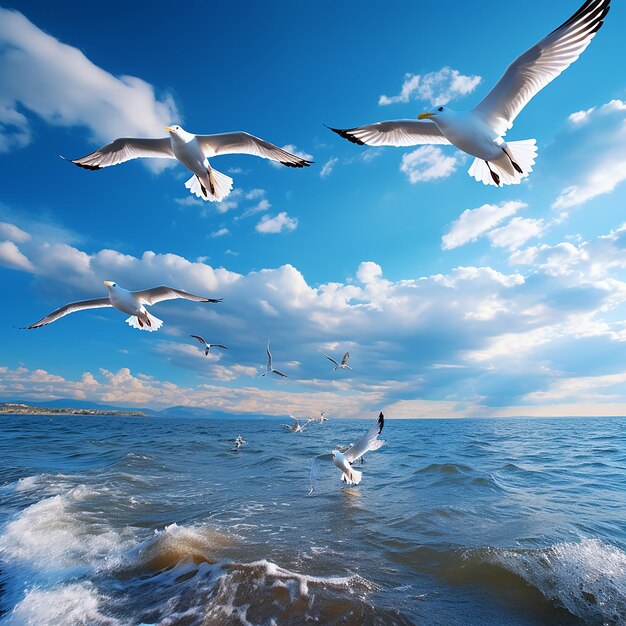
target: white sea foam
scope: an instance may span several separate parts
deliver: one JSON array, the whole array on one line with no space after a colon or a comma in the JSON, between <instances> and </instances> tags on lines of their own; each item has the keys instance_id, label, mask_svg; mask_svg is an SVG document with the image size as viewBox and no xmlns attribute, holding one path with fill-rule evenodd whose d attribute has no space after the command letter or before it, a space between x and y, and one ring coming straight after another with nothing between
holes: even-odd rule
<instances>
[{"instance_id":1,"label":"white sea foam","mask_svg":"<svg viewBox=\"0 0 626 626\"><path fill-rule=\"evenodd\" d=\"M626 624L626 553L616 547L597 539L585 539L580 542L568 542L556 544L546 549L521 551L509 550L489 550L483 558L487 562L502 566L521 577L540 591L543 595L584 620L591 622Z\"/></svg>"},{"instance_id":2,"label":"white sea foam","mask_svg":"<svg viewBox=\"0 0 626 626\"><path fill-rule=\"evenodd\" d=\"M63 474L38 474L19 479L15 488L16 492L28 492L41 490L47 493L56 494L65 491L71 487L71 477Z\"/></svg>"},{"instance_id":3,"label":"white sea foam","mask_svg":"<svg viewBox=\"0 0 626 626\"><path fill-rule=\"evenodd\" d=\"M5 622L6 626L121 626L121 622L106 616L101 612L100 605L104 599L102 595L98 594L92 585L88 583L75 583L44 590L38 589L30 589L24 597L12 610Z\"/></svg>"}]
</instances>

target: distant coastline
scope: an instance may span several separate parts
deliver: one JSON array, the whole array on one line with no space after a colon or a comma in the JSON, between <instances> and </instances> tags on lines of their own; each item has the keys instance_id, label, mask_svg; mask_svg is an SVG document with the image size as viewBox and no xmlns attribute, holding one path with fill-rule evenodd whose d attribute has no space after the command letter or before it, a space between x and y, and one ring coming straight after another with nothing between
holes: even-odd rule
<instances>
[{"instance_id":1,"label":"distant coastline","mask_svg":"<svg viewBox=\"0 0 626 626\"><path fill-rule=\"evenodd\" d=\"M74 415L97 416L111 415L118 416L147 416L146 412L135 410L121 410L113 409L109 410L103 409L78 408L64 407L43 407L33 406L21 403L2 403L0 406L0 415Z\"/></svg>"}]
</instances>

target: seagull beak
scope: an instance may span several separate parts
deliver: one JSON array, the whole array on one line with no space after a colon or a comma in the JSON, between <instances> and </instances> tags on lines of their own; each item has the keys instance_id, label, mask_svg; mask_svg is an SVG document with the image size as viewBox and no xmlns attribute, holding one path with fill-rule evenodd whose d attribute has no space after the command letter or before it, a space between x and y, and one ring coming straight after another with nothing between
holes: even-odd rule
<instances>
[{"instance_id":1,"label":"seagull beak","mask_svg":"<svg viewBox=\"0 0 626 626\"><path fill-rule=\"evenodd\" d=\"M104 281L104 285L108 286L106 287L111 287L112 284L111 281Z\"/></svg>"},{"instance_id":2,"label":"seagull beak","mask_svg":"<svg viewBox=\"0 0 626 626\"><path fill-rule=\"evenodd\" d=\"M418 120L429 119L437 115L435 113L425 112L424 113L420 113L418 116Z\"/></svg>"},{"instance_id":3,"label":"seagull beak","mask_svg":"<svg viewBox=\"0 0 626 626\"><path fill-rule=\"evenodd\" d=\"M172 132L173 129L172 128L168 126L169 127L165 127L165 130L169 132Z\"/></svg>"}]
</instances>

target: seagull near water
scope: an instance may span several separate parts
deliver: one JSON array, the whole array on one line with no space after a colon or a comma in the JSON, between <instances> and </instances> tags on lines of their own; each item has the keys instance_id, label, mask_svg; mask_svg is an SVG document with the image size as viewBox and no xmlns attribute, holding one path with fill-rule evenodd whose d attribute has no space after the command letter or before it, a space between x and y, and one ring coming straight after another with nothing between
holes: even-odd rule
<instances>
[{"instance_id":1,"label":"seagull near water","mask_svg":"<svg viewBox=\"0 0 626 626\"><path fill-rule=\"evenodd\" d=\"M337 449L333 450L328 454L319 455L315 457L312 465L310 479L310 487L309 496L314 492L319 472L320 463L327 461L333 462L342 472L341 480L350 485L356 485L360 483L362 478L362 472L353 469L351 465L367 452L376 450L383 446L386 440L377 439L384 427L384 414L380 412L377 422L355 443L342 452Z\"/></svg>"},{"instance_id":2,"label":"seagull near water","mask_svg":"<svg viewBox=\"0 0 626 626\"><path fill-rule=\"evenodd\" d=\"M246 443L245 439L240 435L238 435L234 441L235 445L235 450L237 450L243 445Z\"/></svg>"},{"instance_id":3,"label":"seagull near water","mask_svg":"<svg viewBox=\"0 0 626 626\"><path fill-rule=\"evenodd\" d=\"M288 376L273 368L273 364L272 355L270 351L270 340L268 340L266 347L267 358L268 358L266 367L266 371L260 374L260 377L264 377L272 373L284 378Z\"/></svg>"},{"instance_id":4,"label":"seagull near water","mask_svg":"<svg viewBox=\"0 0 626 626\"><path fill-rule=\"evenodd\" d=\"M283 426L290 430L292 432L303 432L304 430L304 426L300 424L299 420L295 417L293 415L289 415L289 417L295 422L292 424L283 424Z\"/></svg>"},{"instance_id":5,"label":"seagull near water","mask_svg":"<svg viewBox=\"0 0 626 626\"><path fill-rule=\"evenodd\" d=\"M164 322L150 314L145 307L163 301L175 299L184 299L199 302L219 303L222 299L207 298L188 293L184 291L165 286L161 286L139 291L130 291L123 288L111 281L104 281L109 293L108 297L99 298L69 303L57 309L42 319L26 328L30 329L39 328L55 321L73 312L89 309L107 307L114 307L130 316L126 321L131 327L151 332L159 330Z\"/></svg>"},{"instance_id":6,"label":"seagull near water","mask_svg":"<svg viewBox=\"0 0 626 626\"><path fill-rule=\"evenodd\" d=\"M350 357L349 352L346 352L342 358L341 363L337 362L335 359L320 350L318 351L335 365L333 372L339 369L353 369L346 364L349 357Z\"/></svg>"},{"instance_id":7,"label":"seagull near water","mask_svg":"<svg viewBox=\"0 0 626 626\"><path fill-rule=\"evenodd\" d=\"M531 172L537 154L536 139L506 142L503 137L525 105L543 88L577 60L600 28L609 10L610 0L588 0L568 20L516 59L508 68L500 80L481 102L472 111L455 111L445 106L438 106L418 116L418 120L386 121L348 129L329 128L352 143L376 146L410 146L424 144L452 144L475 158L467 173L487 185L501 186L518 183Z\"/></svg>"},{"instance_id":8,"label":"seagull near water","mask_svg":"<svg viewBox=\"0 0 626 626\"><path fill-rule=\"evenodd\" d=\"M208 158L230 154L247 154L275 161L289 167L300 168L309 166L312 162L290 153L264 140L245 132L236 132L208 135L196 135L185 130L179 125L172 125L165 128L171 136L163 138L119 138L84 157L68 160L80 167L91 170L96 170L115 165L137 158L168 158L177 160L194 174L185 184L191 193L206 201L220 202L232 191L233 179L211 167Z\"/></svg>"},{"instance_id":9,"label":"seagull near water","mask_svg":"<svg viewBox=\"0 0 626 626\"><path fill-rule=\"evenodd\" d=\"M214 347L218 347L224 349L228 349L226 345L220 344L213 344L207 343L201 336L193 335L189 335L193 338L197 339L199 343L205 347L205 356L208 356L211 348Z\"/></svg>"}]
</instances>

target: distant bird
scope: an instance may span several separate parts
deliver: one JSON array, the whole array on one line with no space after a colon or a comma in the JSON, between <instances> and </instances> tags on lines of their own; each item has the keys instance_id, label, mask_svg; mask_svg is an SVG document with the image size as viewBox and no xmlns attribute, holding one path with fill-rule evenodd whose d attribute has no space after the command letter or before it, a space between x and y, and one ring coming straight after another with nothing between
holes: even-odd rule
<instances>
[{"instance_id":1,"label":"distant bird","mask_svg":"<svg viewBox=\"0 0 626 626\"><path fill-rule=\"evenodd\" d=\"M318 351L335 365L333 372L339 369L353 369L346 364L349 357L349 352L346 352L342 358L341 363L337 362L335 359L320 350Z\"/></svg>"},{"instance_id":2,"label":"distant bird","mask_svg":"<svg viewBox=\"0 0 626 626\"><path fill-rule=\"evenodd\" d=\"M287 378L288 376L273 368L272 360L272 356L270 350L270 340L267 341L266 351L268 359L266 367L266 371L260 374L260 378L269 375L267 374L273 373L281 377Z\"/></svg>"},{"instance_id":3,"label":"distant bird","mask_svg":"<svg viewBox=\"0 0 626 626\"><path fill-rule=\"evenodd\" d=\"M307 423L314 422L322 423L329 420L326 416L325 418L325 412L321 412L319 416L310 418L307 422Z\"/></svg>"},{"instance_id":4,"label":"distant bird","mask_svg":"<svg viewBox=\"0 0 626 626\"><path fill-rule=\"evenodd\" d=\"M207 343L201 336L193 335L189 335L193 338L197 339L199 343L205 346L205 356L208 356L209 352L212 347L218 347L224 349L228 349L225 345L221 344L213 344Z\"/></svg>"},{"instance_id":5,"label":"distant bird","mask_svg":"<svg viewBox=\"0 0 626 626\"><path fill-rule=\"evenodd\" d=\"M162 326L163 321L151 315L145 307L162 301L176 299L184 299L199 302L217 303L223 301L220 299L207 298L191 294L184 291L165 286L161 286L139 291L129 291L110 281L103 281L108 288L109 296L66 304L35 323L25 328L30 329L38 328L53 322L66 315L81 310L106 307L114 307L130 316L126 321L131 327L151 332L156 331Z\"/></svg>"},{"instance_id":6,"label":"distant bird","mask_svg":"<svg viewBox=\"0 0 626 626\"><path fill-rule=\"evenodd\" d=\"M240 447L246 443L245 439L240 435L238 435L234 442L235 444L235 449L239 449Z\"/></svg>"},{"instance_id":7,"label":"distant bird","mask_svg":"<svg viewBox=\"0 0 626 626\"><path fill-rule=\"evenodd\" d=\"M450 144L475 157L468 173L483 184L499 186L518 183L531 172L537 152L535 139L507 142L503 138L524 106L542 89L573 63L586 48L601 26L609 10L610 0L588 0L568 20L515 60L508 68L500 80L487 96L471 111L456 112L445 106L436 106L428 112L418 115L418 120L386 121L349 129L330 129L353 143L377 146L410 146L422 144ZM498 43L493 43L494 53Z\"/></svg>"},{"instance_id":8,"label":"distant bird","mask_svg":"<svg viewBox=\"0 0 626 626\"><path fill-rule=\"evenodd\" d=\"M303 432L304 430L304 426L302 426L297 418L291 415L288 416L295 422L292 424L283 424L283 426L290 430L292 432Z\"/></svg>"},{"instance_id":9,"label":"distant bird","mask_svg":"<svg viewBox=\"0 0 626 626\"><path fill-rule=\"evenodd\" d=\"M384 426L384 414L381 412L375 425L370 428L356 443L352 445L343 452L338 449L332 450L330 454L319 455L314 458L310 478L310 488L309 495L313 493L315 488L319 472L319 468L322 461L332 461L342 472L341 480L350 485L360 483L362 478L362 472L353 469L351 465L368 451L373 451L379 449L386 441L377 438L382 431Z\"/></svg>"},{"instance_id":10,"label":"distant bird","mask_svg":"<svg viewBox=\"0 0 626 626\"><path fill-rule=\"evenodd\" d=\"M245 132L237 132L209 135L195 135L186 131L180 125L174 125L164 128L171 134L167 138L120 138L83 157L69 160L75 164L88 170L95 170L125 162L137 158L165 158L176 159L194 174L185 184L191 192L205 201L220 202L231 192L233 184L232 178L212 168L208 159L217 156L229 154L247 154L276 161L286 166L298 168L309 166L312 162L290 153L266 141Z\"/></svg>"}]
</instances>

